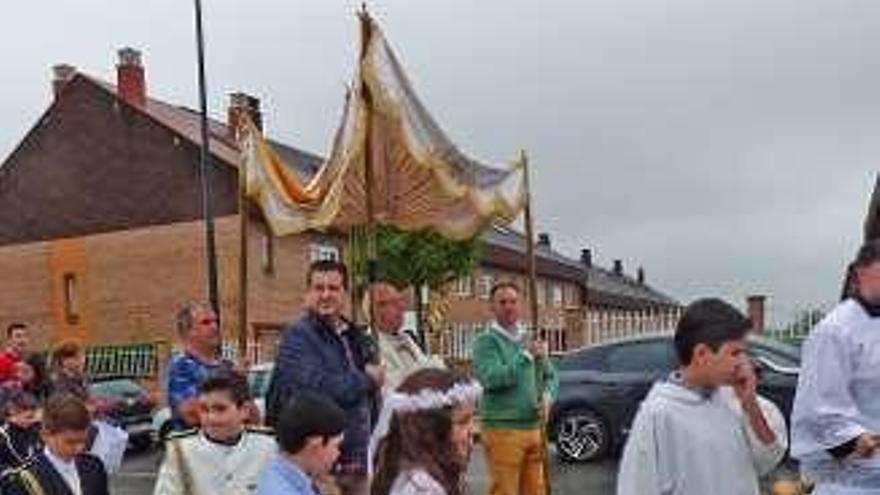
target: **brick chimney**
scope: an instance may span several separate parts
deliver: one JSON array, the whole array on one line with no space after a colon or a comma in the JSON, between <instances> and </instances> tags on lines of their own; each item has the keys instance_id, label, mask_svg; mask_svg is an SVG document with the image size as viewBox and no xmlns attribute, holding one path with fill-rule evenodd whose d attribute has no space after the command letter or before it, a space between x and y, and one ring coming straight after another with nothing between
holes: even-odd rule
<instances>
[{"instance_id":1,"label":"brick chimney","mask_svg":"<svg viewBox=\"0 0 880 495\"><path fill-rule=\"evenodd\" d=\"M52 83L53 97L57 99L68 82L73 79L76 73L76 67L66 64L59 64L52 67L53 77Z\"/></svg>"},{"instance_id":2,"label":"brick chimney","mask_svg":"<svg viewBox=\"0 0 880 495\"><path fill-rule=\"evenodd\" d=\"M230 133L230 137L236 141L240 139L243 128L243 118L246 114L259 130L263 130L262 114L260 110L260 101L257 97L241 92L236 92L229 95L230 99L227 116L227 125Z\"/></svg>"},{"instance_id":3,"label":"brick chimney","mask_svg":"<svg viewBox=\"0 0 880 495\"><path fill-rule=\"evenodd\" d=\"M551 239L549 233L539 233L538 235L537 246L541 248L550 249L551 245Z\"/></svg>"},{"instance_id":4,"label":"brick chimney","mask_svg":"<svg viewBox=\"0 0 880 495\"><path fill-rule=\"evenodd\" d=\"M117 88L118 96L126 102L134 106L143 106L146 102L146 91L145 72L142 64L140 51L127 47L118 50L117 79Z\"/></svg>"},{"instance_id":5,"label":"brick chimney","mask_svg":"<svg viewBox=\"0 0 880 495\"><path fill-rule=\"evenodd\" d=\"M645 270L640 265L637 270L637 280L638 284L643 285L645 284Z\"/></svg>"},{"instance_id":6,"label":"brick chimney","mask_svg":"<svg viewBox=\"0 0 880 495\"><path fill-rule=\"evenodd\" d=\"M622 260L618 259L617 259L613 261L613 271L614 275L619 276L623 276L623 264Z\"/></svg>"},{"instance_id":7,"label":"brick chimney","mask_svg":"<svg viewBox=\"0 0 880 495\"><path fill-rule=\"evenodd\" d=\"M593 262L592 261L592 253L591 249L585 248L581 250L580 262L586 267L592 267Z\"/></svg>"},{"instance_id":8,"label":"brick chimney","mask_svg":"<svg viewBox=\"0 0 880 495\"><path fill-rule=\"evenodd\" d=\"M765 329L765 310L766 296L762 295L751 295L747 297L747 307L748 317L751 322L751 329L756 333L763 333Z\"/></svg>"}]
</instances>

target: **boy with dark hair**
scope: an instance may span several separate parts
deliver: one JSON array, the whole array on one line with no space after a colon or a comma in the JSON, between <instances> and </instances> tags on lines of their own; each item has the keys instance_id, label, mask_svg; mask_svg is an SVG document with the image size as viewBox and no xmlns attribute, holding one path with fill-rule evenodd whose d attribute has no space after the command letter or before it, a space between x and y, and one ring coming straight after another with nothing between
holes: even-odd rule
<instances>
[{"instance_id":1,"label":"boy with dark hair","mask_svg":"<svg viewBox=\"0 0 880 495\"><path fill-rule=\"evenodd\" d=\"M51 393L70 393L78 395L80 390L87 390L87 383L85 372L85 351L77 340L66 340L57 345L51 353Z\"/></svg>"},{"instance_id":2,"label":"boy with dark hair","mask_svg":"<svg viewBox=\"0 0 880 495\"><path fill-rule=\"evenodd\" d=\"M318 495L318 490L314 487L315 480L328 474L339 456L346 420L344 411L328 398L314 393L303 393L287 403L279 417L277 435L277 441L282 453L260 474L257 495Z\"/></svg>"},{"instance_id":3,"label":"boy with dark hair","mask_svg":"<svg viewBox=\"0 0 880 495\"><path fill-rule=\"evenodd\" d=\"M0 480L0 492L4 495L35 495L39 494L64 495L109 495L106 472L100 460L94 456L84 453L91 417L85 405L80 399L68 394L60 394L50 398L44 408L41 435L45 447L22 467L5 472Z\"/></svg>"},{"instance_id":4,"label":"boy with dark hair","mask_svg":"<svg viewBox=\"0 0 880 495\"><path fill-rule=\"evenodd\" d=\"M782 458L787 447L784 419L774 405L756 395L756 376L746 354L746 337L750 327L749 320L729 304L718 299L701 299L689 305L677 326L674 343L681 367L666 380L656 383L640 407L632 426L618 476L617 495L759 495L759 477L770 472Z\"/></svg>"},{"instance_id":5,"label":"boy with dark hair","mask_svg":"<svg viewBox=\"0 0 880 495\"><path fill-rule=\"evenodd\" d=\"M0 428L0 471L23 466L41 447L39 428L39 404L32 394L16 389L4 398L4 410L5 422Z\"/></svg>"},{"instance_id":6,"label":"boy with dark hair","mask_svg":"<svg viewBox=\"0 0 880 495\"><path fill-rule=\"evenodd\" d=\"M201 428L171 435L166 448L166 457L160 469L154 495L225 494L245 494L254 492L259 472L277 453L277 448L269 430L246 428L245 423L250 414L250 400L248 384L245 377L235 371L222 371L210 376L200 385L198 398L200 409Z\"/></svg>"}]
</instances>

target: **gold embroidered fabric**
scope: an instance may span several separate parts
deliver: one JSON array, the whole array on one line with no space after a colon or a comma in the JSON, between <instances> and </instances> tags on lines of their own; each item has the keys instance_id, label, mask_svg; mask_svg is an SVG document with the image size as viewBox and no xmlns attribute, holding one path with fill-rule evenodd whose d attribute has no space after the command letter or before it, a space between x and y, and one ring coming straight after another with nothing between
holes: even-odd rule
<instances>
[{"instance_id":1,"label":"gold embroidered fabric","mask_svg":"<svg viewBox=\"0 0 880 495\"><path fill-rule=\"evenodd\" d=\"M366 172L367 163L371 164L372 178L370 189L376 221L409 230L431 229L449 238L464 239L475 235L490 223L508 224L520 214L525 202L524 168L519 161L505 167L488 166L466 156L452 143L418 99L403 70L377 24L364 14L365 48L328 158L314 177L304 184L251 123L247 123L242 142L243 163L246 168L248 197L259 204L275 235L297 234L309 229L347 228L368 223ZM367 150L371 150L371 161L366 159Z\"/></svg>"}]
</instances>

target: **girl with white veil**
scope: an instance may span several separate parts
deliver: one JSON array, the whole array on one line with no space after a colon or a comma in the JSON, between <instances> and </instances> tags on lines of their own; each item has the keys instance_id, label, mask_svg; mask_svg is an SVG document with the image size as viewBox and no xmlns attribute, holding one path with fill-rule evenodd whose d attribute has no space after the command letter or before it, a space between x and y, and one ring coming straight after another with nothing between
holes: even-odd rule
<instances>
[{"instance_id":1,"label":"girl with white veil","mask_svg":"<svg viewBox=\"0 0 880 495\"><path fill-rule=\"evenodd\" d=\"M476 404L483 391L479 384L447 370L428 368L417 371L404 380L398 388L384 397L382 411L370 442L370 455L372 479L371 495L463 495L467 493L464 477L473 445L474 421Z\"/></svg>"}]
</instances>

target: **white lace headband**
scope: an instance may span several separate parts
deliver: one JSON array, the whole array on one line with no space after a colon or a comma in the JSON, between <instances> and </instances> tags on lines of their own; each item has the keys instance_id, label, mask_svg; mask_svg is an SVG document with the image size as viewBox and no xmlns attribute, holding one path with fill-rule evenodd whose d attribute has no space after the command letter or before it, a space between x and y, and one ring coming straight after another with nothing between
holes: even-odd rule
<instances>
[{"instance_id":1,"label":"white lace headband","mask_svg":"<svg viewBox=\"0 0 880 495\"><path fill-rule=\"evenodd\" d=\"M380 441L388 435L392 418L395 413L407 413L444 408L464 403L475 403L481 398L483 389L477 381L470 381L465 383L458 383L446 391L440 391L433 389L426 389L416 394L408 394L394 391L384 394L382 408L377 422L370 439L368 450L368 472L372 477L374 457Z\"/></svg>"}]
</instances>

